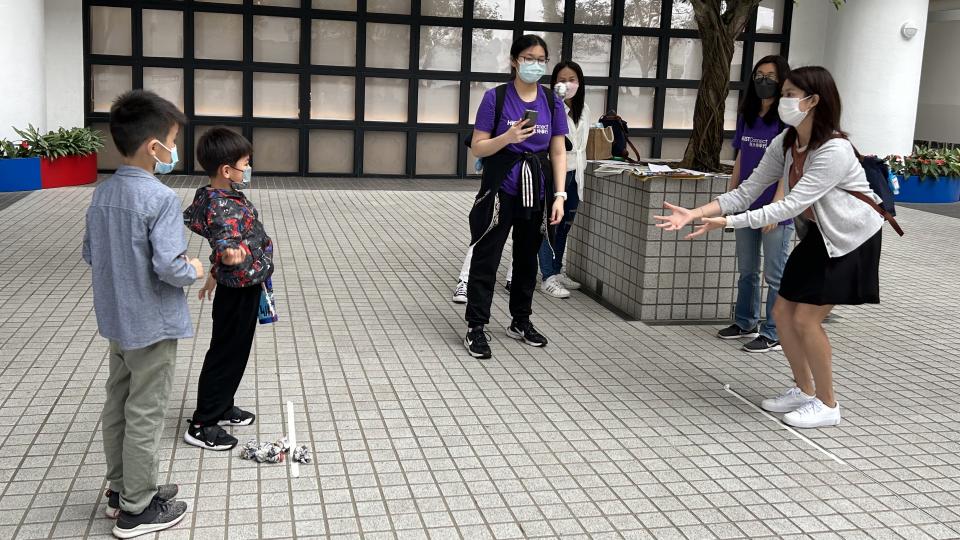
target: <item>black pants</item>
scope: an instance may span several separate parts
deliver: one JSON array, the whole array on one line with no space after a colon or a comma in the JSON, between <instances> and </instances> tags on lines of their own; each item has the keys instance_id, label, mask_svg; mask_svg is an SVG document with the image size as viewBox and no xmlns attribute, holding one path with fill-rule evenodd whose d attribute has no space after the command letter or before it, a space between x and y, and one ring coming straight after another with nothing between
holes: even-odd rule
<instances>
[{"instance_id":1,"label":"black pants","mask_svg":"<svg viewBox=\"0 0 960 540\"><path fill-rule=\"evenodd\" d=\"M543 210L532 212L526 217L527 211L521 208L518 197L509 195L501 191L499 195L501 203L498 225L491 230L474 246L467 292L468 301L465 318L470 327L488 324L496 279L496 274L511 227L513 231L513 275L510 293L510 313L514 319L528 319L532 313L532 302L535 289L538 264L538 253L542 240L541 228L543 217Z\"/></svg>"},{"instance_id":2,"label":"black pants","mask_svg":"<svg viewBox=\"0 0 960 540\"><path fill-rule=\"evenodd\" d=\"M257 324L259 304L262 287L258 285L236 288L219 285L216 290L212 308L213 334L205 358L199 380L197 398L197 408L192 418L195 424L210 425L217 423L234 405L234 397L245 371Z\"/></svg>"}]
</instances>

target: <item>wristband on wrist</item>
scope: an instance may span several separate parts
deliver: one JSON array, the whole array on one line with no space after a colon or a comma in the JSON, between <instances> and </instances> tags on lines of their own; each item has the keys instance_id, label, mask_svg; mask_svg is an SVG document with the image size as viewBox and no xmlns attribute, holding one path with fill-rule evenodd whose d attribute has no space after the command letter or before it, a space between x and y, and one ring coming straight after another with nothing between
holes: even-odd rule
<instances>
[{"instance_id":1,"label":"wristband on wrist","mask_svg":"<svg viewBox=\"0 0 960 540\"><path fill-rule=\"evenodd\" d=\"M567 194L564 190L563 192L555 192L554 194L555 198L557 197L561 197L565 200L568 198Z\"/></svg>"}]
</instances>

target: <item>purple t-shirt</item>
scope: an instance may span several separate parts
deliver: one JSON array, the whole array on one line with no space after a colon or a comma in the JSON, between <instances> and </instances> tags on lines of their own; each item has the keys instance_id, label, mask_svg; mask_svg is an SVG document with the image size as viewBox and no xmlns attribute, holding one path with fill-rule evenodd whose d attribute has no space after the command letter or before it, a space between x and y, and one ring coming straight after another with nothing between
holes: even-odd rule
<instances>
[{"instance_id":1,"label":"purple t-shirt","mask_svg":"<svg viewBox=\"0 0 960 540\"><path fill-rule=\"evenodd\" d=\"M747 179L759 164L769 144L782 130L782 124L778 121L768 124L759 116L752 127L747 125L742 115L738 117L736 132L732 146L740 152L740 178L741 182ZM751 206L750 210L758 209L772 202L778 187L776 183L765 190Z\"/></svg>"},{"instance_id":2,"label":"purple t-shirt","mask_svg":"<svg viewBox=\"0 0 960 540\"><path fill-rule=\"evenodd\" d=\"M493 123L495 114L496 88L486 91L477 112L475 126L475 130L490 133L492 138L498 136L522 119L526 109L537 110L537 122L533 135L521 143L507 145L507 150L518 153L547 151L552 136L568 134L565 109L561 98L555 99L554 112L550 114L548 100L543 86L538 84L538 95L535 101L530 103L522 101L513 83L508 83L499 125L494 129ZM520 162L508 172L501 186L506 193L516 196L519 192ZM541 177L541 200L544 194L543 176Z\"/></svg>"}]
</instances>

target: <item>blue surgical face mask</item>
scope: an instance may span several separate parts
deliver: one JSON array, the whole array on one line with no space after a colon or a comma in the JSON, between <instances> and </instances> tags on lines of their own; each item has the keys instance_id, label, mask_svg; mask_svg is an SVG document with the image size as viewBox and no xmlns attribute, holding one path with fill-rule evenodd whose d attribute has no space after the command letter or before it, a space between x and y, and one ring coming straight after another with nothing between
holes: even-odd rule
<instances>
[{"instance_id":1,"label":"blue surgical face mask","mask_svg":"<svg viewBox=\"0 0 960 540\"><path fill-rule=\"evenodd\" d=\"M246 168L242 169L243 177L242 182L231 182L231 188L238 191L249 188L251 184L252 178L252 167L248 165ZM236 170L241 170L234 167L230 167Z\"/></svg>"},{"instance_id":2,"label":"blue surgical face mask","mask_svg":"<svg viewBox=\"0 0 960 540\"><path fill-rule=\"evenodd\" d=\"M154 168L155 174L168 174L173 171L179 160L177 147L168 148L158 140L156 143L171 153L171 163L162 163L156 155L153 156L156 162Z\"/></svg>"},{"instance_id":3,"label":"blue surgical face mask","mask_svg":"<svg viewBox=\"0 0 960 540\"><path fill-rule=\"evenodd\" d=\"M528 63L520 62L518 72L521 80L529 84L535 83L543 77L546 71L546 66L538 63Z\"/></svg>"}]
</instances>

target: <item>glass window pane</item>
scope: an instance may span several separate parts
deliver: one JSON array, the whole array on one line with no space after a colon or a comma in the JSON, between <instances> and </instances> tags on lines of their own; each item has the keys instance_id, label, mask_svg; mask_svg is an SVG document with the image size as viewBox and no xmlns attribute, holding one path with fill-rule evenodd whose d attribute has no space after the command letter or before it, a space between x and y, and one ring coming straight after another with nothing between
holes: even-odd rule
<instances>
[{"instance_id":1,"label":"glass window pane","mask_svg":"<svg viewBox=\"0 0 960 540\"><path fill-rule=\"evenodd\" d=\"M640 158L649 158L652 154L651 150L652 146L652 138L648 137L637 137L631 136L630 140L637 149ZM630 149L629 153L632 158L634 153L634 152Z\"/></svg>"},{"instance_id":2,"label":"glass window pane","mask_svg":"<svg viewBox=\"0 0 960 540\"><path fill-rule=\"evenodd\" d=\"M363 174L382 174L401 175L406 173L406 133L398 132L386 132L368 131L364 134L363 169Z\"/></svg>"},{"instance_id":3,"label":"glass window pane","mask_svg":"<svg viewBox=\"0 0 960 540\"><path fill-rule=\"evenodd\" d=\"M195 20L195 36L194 57L200 59L242 60L243 34L243 16L239 14L228 14L196 12L194 16Z\"/></svg>"},{"instance_id":4,"label":"glass window pane","mask_svg":"<svg viewBox=\"0 0 960 540\"><path fill-rule=\"evenodd\" d=\"M700 39L690 38L671 38L670 43L668 72L667 77L671 79L696 80L700 79L702 74L702 45ZM743 57L743 41L736 41L730 68L730 80L740 80Z\"/></svg>"},{"instance_id":5,"label":"glass window pane","mask_svg":"<svg viewBox=\"0 0 960 540\"><path fill-rule=\"evenodd\" d=\"M255 16L253 20L253 44L254 48L253 57L255 62L299 63L300 23L299 19L286 17L275 17Z\"/></svg>"},{"instance_id":6,"label":"glass window pane","mask_svg":"<svg viewBox=\"0 0 960 540\"><path fill-rule=\"evenodd\" d=\"M623 36L622 59L620 73L620 77L647 78L657 78L658 45L660 40L656 37L634 36Z\"/></svg>"},{"instance_id":7,"label":"glass window pane","mask_svg":"<svg viewBox=\"0 0 960 540\"><path fill-rule=\"evenodd\" d=\"M132 68L128 66L118 66L92 65L91 71L93 102L93 112L109 112L114 100L122 94L132 89Z\"/></svg>"},{"instance_id":8,"label":"glass window pane","mask_svg":"<svg viewBox=\"0 0 960 540\"><path fill-rule=\"evenodd\" d=\"M410 14L410 0L367 0L367 12L374 13Z\"/></svg>"},{"instance_id":9,"label":"glass window pane","mask_svg":"<svg viewBox=\"0 0 960 540\"><path fill-rule=\"evenodd\" d=\"M422 0L421 5L421 15L426 16L450 17L463 18L463 3L451 0Z\"/></svg>"},{"instance_id":10,"label":"glass window pane","mask_svg":"<svg viewBox=\"0 0 960 540\"><path fill-rule=\"evenodd\" d=\"M586 76L592 75L605 77L609 75L612 36L604 34L574 34L573 41L573 58L577 58Z\"/></svg>"},{"instance_id":11,"label":"glass window pane","mask_svg":"<svg viewBox=\"0 0 960 540\"><path fill-rule=\"evenodd\" d=\"M271 6L286 7L301 7L301 0L255 0L254 4L257 5Z\"/></svg>"},{"instance_id":12,"label":"glass window pane","mask_svg":"<svg viewBox=\"0 0 960 540\"><path fill-rule=\"evenodd\" d=\"M405 69L409 68L410 44L410 27L406 25L379 23L367 23L366 44L366 67Z\"/></svg>"},{"instance_id":13,"label":"glass window pane","mask_svg":"<svg viewBox=\"0 0 960 540\"><path fill-rule=\"evenodd\" d=\"M365 88L364 119L368 121L404 122L408 120L407 108L408 100L408 81L404 79L382 78L365 78Z\"/></svg>"},{"instance_id":14,"label":"glass window pane","mask_svg":"<svg viewBox=\"0 0 960 540\"><path fill-rule=\"evenodd\" d=\"M724 130L736 130L737 113L739 102L739 91L731 90L725 102L724 121Z\"/></svg>"},{"instance_id":15,"label":"glass window pane","mask_svg":"<svg viewBox=\"0 0 960 540\"><path fill-rule=\"evenodd\" d=\"M532 34L537 35L544 39L548 49L548 55L552 62L547 67L547 75L552 74L552 65L556 64L561 57L562 45L562 40L563 34L559 32L533 31L524 31L525 34Z\"/></svg>"},{"instance_id":16,"label":"glass window pane","mask_svg":"<svg viewBox=\"0 0 960 540\"><path fill-rule=\"evenodd\" d=\"M309 173L329 173L352 174L354 170L354 132L345 130L312 130L310 134L309 149Z\"/></svg>"},{"instance_id":17,"label":"glass window pane","mask_svg":"<svg viewBox=\"0 0 960 540\"><path fill-rule=\"evenodd\" d=\"M472 81L470 82L469 97L469 123L474 125L476 118L476 113L482 100L483 96L487 90L494 88L501 83L495 82L484 82Z\"/></svg>"},{"instance_id":18,"label":"glass window pane","mask_svg":"<svg viewBox=\"0 0 960 540\"><path fill-rule=\"evenodd\" d=\"M682 159L684 155L689 139L687 138L664 138L661 144L661 159Z\"/></svg>"},{"instance_id":19,"label":"glass window pane","mask_svg":"<svg viewBox=\"0 0 960 540\"><path fill-rule=\"evenodd\" d=\"M416 144L416 175L456 175L458 150L457 143L458 136L454 134L442 133L418 133Z\"/></svg>"},{"instance_id":20,"label":"glass window pane","mask_svg":"<svg viewBox=\"0 0 960 540\"><path fill-rule=\"evenodd\" d=\"M97 152L97 167L103 169L118 169L123 163L123 157L117 149L115 144L111 135L109 124L104 123L98 124L90 124L92 128L100 132L104 139L104 147Z\"/></svg>"},{"instance_id":21,"label":"glass window pane","mask_svg":"<svg viewBox=\"0 0 960 540\"><path fill-rule=\"evenodd\" d=\"M126 8L91 6L90 11L90 25L91 53L97 54L130 56L132 52L131 9Z\"/></svg>"},{"instance_id":22,"label":"glass window pane","mask_svg":"<svg viewBox=\"0 0 960 540\"><path fill-rule=\"evenodd\" d=\"M574 23L579 24L607 25L611 24L612 18L612 0L576 0Z\"/></svg>"},{"instance_id":23,"label":"glass window pane","mask_svg":"<svg viewBox=\"0 0 960 540\"><path fill-rule=\"evenodd\" d=\"M782 32L784 8L784 0L762 0L758 6L756 32L759 33L770 33L777 34Z\"/></svg>"},{"instance_id":24,"label":"glass window pane","mask_svg":"<svg viewBox=\"0 0 960 540\"><path fill-rule=\"evenodd\" d=\"M779 43L763 42L754 42L754 49L753 62L751 63L751 67L762 58L769 55L779 55L781 47Z\"/></svg>"},{"instance_id":25,"label":"glass window pane","mask_svg":"<svg viewBox=\"0 0 960 540\"><path fill-rule=\"evenodd\" d=\"M626 0L625 6L624 21L624 26L659 28L661 16L661 0Z\"/></svg>"},{"instance_id":26,"label":"glass window pane","mask_svg":"<svg viewBox=\"0 0 960 540\"><path fill-rule=\"evenodd\" d=\"M476 170L476 165L477 157L473 154L472 149L468 147L466 150L465 163L465 169L467 176L476 177L481 174Z\"/></svg>"},{"instance_id":27,"label":"glass window pane","mask_svg":"<svg viewBox=\"0 0 960 540\"><path fill-rule=\"evenodd\" d=\"M513 33L509 30L473 29L472 34L471 57L473 72L503 73L510 73L510 50L513 39Z\"/></svg>"},{"instance_id":28,"label":"glass window pane","mask_svg":"<svg viewBox=\"0 0 960 540\"><path fill-rule=\"evenodd\" d=\"M730 80L735 81L741 80L741 75L744 52L743 41L736 41L735 44L734 53L731 60L730 69Z\"/></svg>"},{"instance_id":29,"label":"glass window pane","mask_svg":"<svg viewBox=\"0 0 960 540\"><path fill-rule=\"evenodd\" d=\"M143 88L154 92L176 105L178 109L183 110L184 106L184 81L183 70L179 69L167 68L143 67Z\"/></svg>"},{"instance_id":30,"label":"glass window pane","mask_svg":"<svg viewBox=\"0 0 960 540\"><path fill-rule=\"evenodd\" d=\"M459 122L459 101L460 83L456 81L434 80L420 80L418 94L418 113L417 122L424 123L448 123L455 124Z\"/></svg>"},{"instance_id":31,"label":"glass window pane","mask_svg":"<svg viewBox=\"0 0 960 540\"><path fill-rule=\"evenodd\" d=\"M146 9L142 11L143 29L143 55L149 57L172 57L181 58L183 54L183 15L182 11L166 10L154 10Z\"/></svg>"},{"instance_id":32,"label":"glass window pane","mask_svg":"<svg viewBox=\"0 0 960 540\"><path fill-rule=\"evenodd\" d=\"M693 115L695 103L698 91L693 89L667 88L665 98L665 107L663 125L663 129L692 129L693 125Z\"/></svg>"},{"instance_id":33,"label":"glass window pane","mask_svg":"<svg viewBox=\"0 0 960 540\"><path fill-rule=\"evenodd\" d=\"M253 162L259 171L270 172L297 172L299 155L299 132L295 129L255 128L253 132L253 143L254 153Z\"/></svg>"},{"instance_id":34,"label":"glass window pane","mask_svg":"<svg viewBox=\"0 0 960 540\"><path fill-rule=\"evenodd\" d=\"M253 116L263 118L299 118L299 76L295 74L261 73L253 73Z\"/></svg>"},{"instance_id":35,"label":"glass window pane","mask_svg":"<svg viewBox=\"0 0 960 540\"><path fill-rule=\"evenodd\" d=\"M697 25L694 16L693 5L688 1L674 1L672 5L672 9L671 28L678 29L688 29L697 30ZM727 1L721 0L721 13L727 9Z\"/></svg>"},{"instance_id":36,"label":"glass window pane","mask_svg":"<svg viewBox=\"0 0 960 540\"><path fill-rule=\"evenodd\" d=\"M311 119L342 120L355 120L355 78L348 76L313 76L311 80Z\"/></svg>"},{"instance_id":37,"label":"glass window pane","mask_svg":"<svg viewBox=\"0 0 960 540\"><path fill-rule=\"evenodd\" d=\"M199 125L194 127L194 142L196 146L200 139L206 132L215 127L224 128L238 134L242 135L242 131L239 127L233 126L223 126ZM195 160L194 171L198 174L205 174L203 168L197 160L195 155Z\"/></svg>"},{"instance_id":38,"label":"glass window pane","mask_svg":"<svg viewBox=\"0 0 960 540\"><path fill-rule=\"evenodd\" d=\"M725 139L722 146L720 156L720 160L731 160L731 161L735 159L735 152L732 146L732 139Z\"/></svg>"},{"instance_id":39,"label":"glass window pane","mask_svg":"<svg viewBox=\"0 0 960 540\"><path fill-rule=\"evenodd\" d=\"M606 108L608 87L604 86L595 86L591 85L586 87L585 103L590 109L593 117L586 119L591 123L596 123L601 116L606 113Z\"/></svg>"},{"instance_id":40,"label":"glass window pane","mask_svg":"<svg viewBox=\"0 0 960 540\"><path fill-rule=\"evenodd\" d=\"M531 22L545 22L562 23L564 16L564 0L526 0L525 5L525 9L524 20Z\"/></svg>"},{"instance_id":41,"label":"glass window pane","mask_svg":"<svg viewBox=\"0 0 960 540\"><path fill-rule=\"evenodd\" d=\"M474 17L477 19L503 20L510 21L514 20L514 14L515 4L514 0L475 0L474 7Z\"/></svg>"},{"instance_id":42,"label":"glass window pane","mask_svg":"<svg viewBox=\"0 0 960 540\"><path fill-rule=\"evenodd\" d=\"M653 127L653 116L655 92L655 88L637 87L620 87L618 95L618 112L627 122L630 128L649 128Z\"/></svg>"},{"instance_id":43,"label":"glass window pane","mask_svg":"<svg viewBox=\"0 0 960 540\"><path fill-rule=\"evenodd\" d=\"M356 40L357 36L356 21L313 20L312 25L311 52L311 63L315 65L345 66L351 67L356 65Z\"/></svg>"},{"instance_id":44,"label":"glass window pane","mask_svg":"<svg viewBox=\"0 0 960 540\"><path fill-rule=\"evenodd\" d=\"M312 5L314 9L340 10L341 11L357 11L357 4L356 0L313 0Z\"/></svg>"},{"instance_id":45,"label":"glass window pane","mask_svg":"<svg viewBox=\"0 0 960 540\"><path fill-rule=\"evenodd\" d=\"M210 70L195 70L194 74L195 82L195 114L201 116L242 116L243 112L242 97L242 73L234 71Z\"/></svg>"},{"instance_id":46,"label":"glass window pane","mask_svg":"<svg viewBox=\"0 0 960 540\"><path fill-rule=\"evenodd\" d=\"M441 26L422 26L420 32L419 65L420 69L427 70L460 71L461 67L462 35L462 28Z\"/></svg>"}]
</instances>

